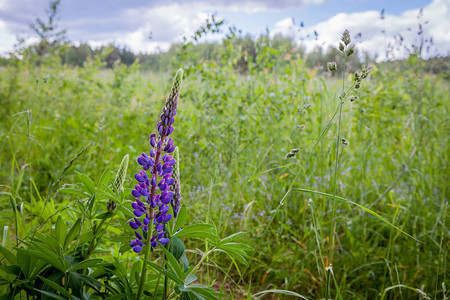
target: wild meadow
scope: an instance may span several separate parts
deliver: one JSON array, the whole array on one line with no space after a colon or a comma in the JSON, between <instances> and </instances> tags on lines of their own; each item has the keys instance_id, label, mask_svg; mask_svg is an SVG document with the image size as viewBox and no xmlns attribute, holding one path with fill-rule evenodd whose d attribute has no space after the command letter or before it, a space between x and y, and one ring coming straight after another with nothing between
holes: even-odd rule
<instances>
[{"instance_id":1,"label":"wild meadow","mask_svg":"<svg viewBox=\"0 0 450 300\"><path fill-rule=\"evenodd\" d=\"M170 60L161 55L158 70L144 68L137 62L127 65L117 61L109 68L104 61L108 48L77 66L65 64L55 49L43 55L27 50L0 68L0 224L1 232L0 299L443 299L447 299L450 285L448 260L449 242L449 77L447 72L432 72L418 54L397 62L351 64L354 50L348 34L335 40L339 60L313 68L307 64L307 56L293 48L284 48L268 37L258 40L252 56L230 37L211 49L211 55L199 57L196 50L205 45L178 47Z\"/></svg>"}]
</instances>

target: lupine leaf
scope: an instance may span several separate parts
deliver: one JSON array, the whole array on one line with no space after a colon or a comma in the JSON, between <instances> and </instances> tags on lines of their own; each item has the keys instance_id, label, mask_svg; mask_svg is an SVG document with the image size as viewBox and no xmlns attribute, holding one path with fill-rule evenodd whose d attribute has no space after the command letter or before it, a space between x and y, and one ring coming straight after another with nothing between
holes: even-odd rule
<instances>
[{"instance_id":1,"label":"lupine leaf","mask_svg":"<svg viewBox=\"0 0 450 300\"><path fill-rule=\"evenodd\" d=\"M223 252L230 256L231 257L237 260L243 264L247 264L247 260L245 259L246 253L242 251L241 252L239 251L228 249L216 249L215 251Z\"/></svg>"},{"instance_id":2,"label":"lupine leaf","mask_svg":"<svg viewBox=\"0 0 450 300\"><path fill-rule=\"evenodd\" d=\"M173 232L177 232L181 227L183 227L186 222L187 218L187 210L185 205L182 205L178 213L174 227Z\"/></svg>"},{"instance_id":3,"label":"lupine leaf","mask_svg":"<svg viewBox=\"0 0 450 300\"><path fill-rule=\"evenodd\" d=\"M30 256L35 257L41 259L45 261L56 268L62 272L64 272L67 270L66 269L63 263L59 260L58 256L54 255L47 255L41 251L35 250L29 250L28 248L27 252Z\"/></svg>"},{"instance_id":4,"label":"lupine leaf","mask_svg":"<svg viewBox=\"0 0 450 300\"><path fill-rule=\"evenodd\" d=\"M247 234L246 232L237 232L219 241L218 245L219 245L231 242L241 238Z\"/></svg>"},{"instance_id":5,"label":"lupine leaf","mask_svg":"<svg viewBox=\"0 0 450 300\"><path fill-rule=\"evenodd\" d=\"M0 264L0 277L5 280L9 283L11 283L19 276L21 271L19 267L16 265L6 266L2 264ZM6 284L6 283L7 282L3 283Z\"/></svg>"},{"instance_id":6,"label":"lupine leaf","mask_svg":"<svg viewBox=\"0 0 450 300\"><path fill-rule=\"evenodd\" d=\"M66 300L67 299L63 297L54 293L42 290L36 289L34 289L44 295L46 295L54 299L62 300ZM71 299L70 297L69 299Z\"/></svg>"},{"instance_id":7,"label":"lupine leaf","mask_svg":"<svg viewBox=\"0 0 450 300\"><path fill-rule=\"evenodd\" d=\"M72 295L78 297L82 297L82 281L79 273L75 272L71 272L70 274L69 272L69 285L72 291Z\"/></svg>"},{"instance_id":8,"label":"lupine leaf","mask_svg":"<svg viewBox=\"0 0 450 300\"><path fill-rule=\"evenodd\" d=\"M204 286L200 284L193 284L189 286L189 287L198 298L200 294L204 299L217 299L217 296L224 296L226 297L227 295L220 293L208 287Z\"/></svg>"},{"instance_id":9,"label":"lupine leaf","mask_svg":"<svg viewBox=\"0 0 450 300\"><path fill-rule=\"evenodd\" d=\"M64 244L64 248L65 250L68 246L75 238L79 234L81 227L81 218L79 218L70 229L66 237L65 238Z\"/></svg>"},{"instance_id":10,"label":"lupine leaf","mask_svg":"<svg viewBox=\"0 0 450 300\"><path fill-rule=\"evenodd\" d=\"M107 167L103 172L101 176L99 181L98 188L102 189L107 186L109 182L111 177L111 173L109 171L109 167Z\"/></svg>"},{"instance_id":11,"label":"lupine leaf","mask_svg":"<svg viewBox=\"0 0 450 300\"><path fill-rule=\"evenodd\" d=\"M44 277L40 276L38 276L43 282L52 288L59 292L66 297L70 299L74 299L74 298L71 294L58 284Z\"/></svg>"},{"instance_id":12,"label":"lupine leaf","mask_svg":"<svg viewBox=\"0 0 450 300\"><path fill-rule=\"evenodd\" d=\"M133 274L135 275L130 277L135 280L137 284L139 281L139 274L138 270L142 269L141 268L141 262L142 261L138 260L132 266L130 273L130 274L134 275ZM136 275L137 272L137 277Z\"/></svg>"},{"instance_id":13,"label":"lupine leaf","mask_svg":"<svg viewBox=\"0 0 450 300\"><path fill-rule=\"evenodd\" d=\"M62 215L58 216L55 227L55 231L56 239L61 245L64 243L64 239L66 234L65 225L65 223L62 218L61 216Z\"/></svg>"},{"instance_id":14,"label":"lupine leaf","mask_svg":"<svg viewBox=\"0 0 450 300\"><path fill-rule=\"evenodd\" d=\"M32 257L28 255L28 252L29 250L22 248L18 248L16 249L17 257L17 261L20 268L26 277L30 276L29 275L30 261L31 263Z\"/></svg>"},{"instance_id":15,"label":"lupine leaf","mask_svg":"<svg viewBox=\"0 0 450 300\"><path fill-rule=\"evenodd\" d=\"M186 248L184 244L180 239L176 237L172 237L171 244L171 252L177 261L178 260L179 260L184 253L185 249Z\"/></svg>"},{"instance_id":16,"label":"lupine leaf","mask_svg":"<svg viewBox=\"0 0 450 300\"><path fill-rule=\"evenodd\" d=\"M166 270L157 264L154 263L150 261L147 261L147 265L151 268L157 272L165 275L170 278L177 283L182 282L183 280L183 279L179 277L179 276L171 271L167 270Z\"/></svg>"},{"instance_id":17,"label":"lupine leaf","mask_svg":"<svg viewBox=\"0 0 450 300\"><path fill-rule=\"evenodd\" d=\"M91 195L95 194L95 184L93 180L86 175L80 172L76 171L75 172L76 174L83 185L81 187L83 190Z\"/></svg>"},{"instance_id":18,"label":"lupine leaf","mask_svg":"<svg viewBox=\"0 0 450 300\"><path fill-rule=\"evenodd\" d=\"M205 300L209 298L204 298L203 296L196 292L189 292L192 293L195 297L195 299L200 300ZM214 297L213 299L215 299Z\"/></svg>"},{"instance_id":19,"label":"lupine leaf","mask_svg":"<svg viewBox=\"0 0 450 300\"><path fill-rule=\"evenodd\" d=\"M166 256L166 260L169 266L180 278L184 278L184 273L181 268L177 260L165 247L161 247Z\"/></svg>"},{"instance_id":20,"label":"lupine leaf","mask_svg":"<svg viewBox=\"0 0 450 300\"><path fill-rule=\"evenodd\" d=\"M14 265L18 265L18 263L17 259L14 255L14 254L4 247L0 245L0 251L2 254L10 264Z\"/></svg>"},{"instance_id":21,"label":"lupine leaf","mask_svg":"<svg viewBox=\"0 0 450 300\"><path fill-rule=\"evenodd\" d=\"M190 284L198 279L198 277L192 274L188 274L186 278L184 283L185 285L189 285Z\"/></svg>"},{"instance_id":22,"label":"lupine leaf","mask_svg":"<svg viewBox=\"0 0 450 300\"><path fill-rule=\"evenodd\" d=\"M175 233L174 232L174 236L181 237L187 237L208 238L216 242L218 238L214 225L208 224L193 224Z\"/></svg>"},{"instance_id":23,"label":"lupine leaf","mask_svg":"<svg viewBox=\"0 0 450 300\"><path fill-rule=\"evenodd\" d=\"M186 253L183 253L182 257L181 255L181 259L183 267L185 273L188 272L189 268L189 262L187 258Z\"/></svg>"},{"instance_id":24,"label":"lupine leaf","mask_svg":"<svg viewBox=\"0 0 450 300\"><path fill-rule=\"evenodd\" d=\"M236 243L232 242L232 243L221 244L220 247L221 248L235 250L249 251L253 251L254 249L254 248L246 244L242 243Z\"/></svg>"},{"instance_id":25,"label":"lupine leaf","mask_svg":"<svg viewBox=\"0 0 450 300\"><path fill-rule=\"evenodd\" d=\"M188 288L190 287L186 287L183 283L184 282L180 282L178 286L179 291L184 292L189 292L192 290Z\"/></svg>"},{"instance_id":26,"label":"lupine leaf","mask_svg":"<svg viewBox=\"0 0 450 300\"><path fill-rule=\"evenodd\" d=\"M98 265L98 264L104 260L100 259L88 259L81 262L71 266L71 267L67 270L72 272L90 267Z\"/></svg>"},{"instance_id":27,"label":"lupine leaf","mask_svg":"<svg viewBox=\"0 0 450 300\"><path fill-rule=\"evenodd\" d=\"M111 212L105 212L100 214L99 214L96 216L94 217L97 219L106 219L111 217L115 214Z\"/></svg>"}]
</instances>

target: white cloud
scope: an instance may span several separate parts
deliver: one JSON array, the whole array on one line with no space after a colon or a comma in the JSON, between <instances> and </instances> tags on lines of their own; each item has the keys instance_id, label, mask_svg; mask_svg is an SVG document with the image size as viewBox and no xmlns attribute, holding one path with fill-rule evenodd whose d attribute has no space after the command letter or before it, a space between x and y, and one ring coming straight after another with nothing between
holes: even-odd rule
<instances>
[{"instance_id":1,"label":"white cloud","mask_svg":"<svg viewBox=\"0 0 450 300\"><path fill-rule=\"evenodd\" d=\"M404 40L403 45L419 44L420 40L417 34L419 21L423 24L424 34L424 39L432 37L434 44L432 48L434 50L431 55L435 54L448 55L450 51L450 35L448 31L450 27L450 2L446 0L435 0L423 9L423 17L419 20L417 17L419 13L419 9L411 10L406 11L399 16L391 15L385 15L385 19L380 19L380 13L376 11L370 11L354 13L340 13L325 21L296 32L292 20L288 18L277 22L271 34L282 34L288 36L294 36L298 41L302 37L311 36L302 42L309 52L316 46L330 47L329 46L337 47L341 34L345 29L349 29L352 35L362 34L361 39L357 40L357 48L362 52L369 52L372 56L377 55L379 60L387 59L385 54L387 45L394 42L394 36L401 34ZM398 58L405 57L406 52L400 49L393 52L393 57ZM312 38L314 29L318 32L319 36L317 41ZM386 34L381 33L384 29Z\"/></svg>"},{"instance_id":2,"label":"white cloud","mask_svg":"<svg viewBox=\"0 0 450 300\"><path fill-rule=\"evenodd\" d=\"M5 54L13 49L16 39L16 37L12 34L8 32L5 22L1 21L0 22L0 54Z\"/></svg>"},{"instance_id":3,"label":"white cloud","mask_svg":"<svg viewBox=\"0 0 450 300\"><path fill-rule=\"evenodd\" d=\"M118 42L125 43L130 46L133 50L141 52L154 52L158 46L162 50L167 50L171 43L181 42L184 36L188 37L205 22L208 14L200 11L194 7L188 7L184 5L172 4L143 9L129 9L124 12L124 17L132 20L137 25L137 29L127 34L121 38L117 39Z\"/></svg>"}]
</instances>

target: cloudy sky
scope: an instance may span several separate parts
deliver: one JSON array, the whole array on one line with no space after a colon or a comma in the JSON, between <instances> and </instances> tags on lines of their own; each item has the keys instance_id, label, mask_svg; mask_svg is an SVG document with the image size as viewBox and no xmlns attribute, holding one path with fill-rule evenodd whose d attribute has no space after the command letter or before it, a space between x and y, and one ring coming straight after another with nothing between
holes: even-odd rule
<instances>
[{"instance_id":1,"label":"cloudy sky","mask_svg":"<svg viewBox=\"0 0 450 300\"><path fill-rule=\"evenodd\" d=\"M172 43L182 41L183 36L189 36L204 23L208 15L215 13L218 19L224 19L227 27L234 25L245 34L257 36L269 30L271 35L282 34L291 37L309 49L319 45L325 47L335 43L344 29L348 28L354 37L360 32L358 48L382 59L387 45L399 33L403 36L405 44L418 44L417 32L419 23L423 25L423 36L427 38L432 37L434 45L431 50L433 54L450 55L450 0L241 0L135 0L131 1L119 0L61 0L59 22L60 27L67 30L68 40L76 42L89 42L93 47L112 42L118 45L125 46L137 52L154 52L167 50ZM18 36L32 42L37 40L30 31L29 24L39 17L45 20L45 10L48 6L48 0L0 0L0 54L4 55L12 50ZM423 7L423 16L418 18L419 11ZM316 40L314 37L314 30L319 34ZM384 9L384 19L379 16Z\"/></svg>"}]
</instances>

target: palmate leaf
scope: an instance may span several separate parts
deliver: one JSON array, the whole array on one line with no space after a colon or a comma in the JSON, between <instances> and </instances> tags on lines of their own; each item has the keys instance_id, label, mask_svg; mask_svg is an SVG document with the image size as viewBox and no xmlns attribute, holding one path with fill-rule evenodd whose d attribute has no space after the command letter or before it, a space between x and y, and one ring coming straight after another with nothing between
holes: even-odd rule
<instances>
[{"instance_id":1,"label":"palmate leaf","mask_svg":"<svg viewBox=\"0 0 450 300\"><path fill-rule=\"evenodd\" d=\"M60 293L69 299L76 299L76 297L73 297L71 294L58 284L44 277L40 276L38 276L44 283Z\"/></svg>"},{"instance_id":2,"label":"palmate leaf","mask_svg":"<svg viewBox=\"0 0 450 300\"><path fill-rule=\"evenodd\" d=\"M60 192L65 193L78 195L84 198L89 197L90 197L90 195L82 190L75 188L64 187L57 190Z\"/></svg>"},{"instance_id":3,"label":"palmate leaf","mask_svg":"<svg viewBox=\"0 0 450 300\"><path fill-rule=\"evenodd\" d=\"M227 237L221 240L217 243L215 251L223 252L230 256L231 258L236 260L244 264L247 264L248 254L246 253L255 249L247 244L235 242L233 241L240 239L247 234L244 232L238 232Z\"/></svg>"},{"instance_id":4,"label":"palmate leaf","mask_svg":"<svg viewBox=\"0 0 450 300\"><path fill-rule=\"evenodd\" d=\"M96 266L104 260L101 259L87 259L71 266L68 270L68 271L73 272L90 267Z\"/></svg>"},{"instance_id":5,"label":"palmate leaf","mask_svg":"<svg viewBox=\"0 0 450 300\"><path fill-rule=\"evenodd\" d=\"M80 187L81 189L90 195L94 195L95 193L95 185L94 181L85 174L77 171L75 171L76 174L79 179L82 183L82 184Z\"/></svg>"},{"instance_id":6,"label":"palmate leaf","mask_svg":"<svg viewBox=\"0 0 450 300\"><path fill-rule=\"evenodd\" d=\"M61 300L65 300L67 299L57 294L50 292L38 289L34 289L37 291L42 294L50 297L54 299ZM71 299L70 297L69 299Z\"/></svg>"},{"instance_id":7,"label":"palmate leaf","mask_svg":"<svg viewBox=\"0 0 450 300\"><path fill-rule=\"evenodd\" d=\"M220 240L218 244L219 245L220 245L232 242L243 237L248 233L244 232L237 232L225 238Z\"/></svg>"},{"instance_id":8,"label":"palmate leaf","mask_svg":"<svg viewBox=\"0 0 450 300\"><path fill-rule=\"evenodd\" d=\"M181 256L182 266L183 264L183 269L185 273L188 272L189 268L189 262L187 258L186 253L182 253L184 254Z\"/></svg>"},{"instance_id":9,"label":"palmate leaf","mask_svg":"<svg viewBox=\"0 0 450 300\"><path fill-rule=\"evenodd\" d=\"M216 243L218 239L216 227L214 225L208 224L193 224L175 233L174 236L181 238L181 237L200 238L207 238Z\"/></svg>"},{"instance_id":10,"label":"palmate leaf","mask_svg":"<svg viewBox=\"0 0 450 300\"><path fill-rule=\"evenodd\" d=\"M20 268L16 265L12 265L8 266L1 264L0 265L0 277L7 281L3 284L6 284L6 282L11 283L13 283L20 274L21 273Z\"/></svg>"},{"instance_id":11,"label":"palmate leaf","mask_svg":"<svg viewBox=\"0 0 450 300\"><path fill-rule=\"evenodd\" d=\"M197 298L200 294L204 299L217 299L217 297L227 297L228 295L218 292L211 288L200 284L192 284L188 286L193 292L193 294L197 296Z\"/></svg>"},{"instance_id":12,"label":"palmate leaf","mask_svg":"<svg viewBox=\"0 0 450 300\"><path fill-rule=\"evenodd\" d=\"M189 273L184 282L180 282L176 288L177 292L182 292L182 299L199 299L212 300L217 299L218 295L223 297L228 295L220 293L209 287L199 284L191 284L198 279L195 275Z\"/></svg>"},{"instance_id":13,"label":"palmate leaf","mask_svg":"<svg viewBox=\"0 0 450 300\"><path fill-rule=\"evenodd\" d=\"M231 243L222 244L221 243L219 247L223 249L228 249L238 251L253 251L254 249L254 248L246 244L242 243L231 242Z\"/></svg>"},{"instance_id":14,"label":"palmate leaf","mask_svg":"<svg viewBox=\"0 0 450 300\"><path fill-rule=\"evenodd\" d=\"M17 257L17 261L20 268L26 278L28 278L30 274L30 265L35 263L36 262L38 258L33 257L28 254L28 250L23 248L16 248Z\"/></svg>"},{"instance_id":15,"label":"palmate leaf","mask_svg":"<svg viewBox=\"0 0 450 300\"><path fill-rule=\"evenodd\" d=\"M111 173L109 171L109 167L107 167L103 172L101 176L98 184L98 188L102 189L107 186L109 182L111 177Z\"/></svg>"},{"instance_id":16,"label":"palmate leaf","mask_svg":"<svg viewBox=\"0 0 450 300\"><path fill-rule=\"evenodd\" d=\"M56 239L61 245L64 244L64 240L66 235L66 223L65 223L60 215L57 220L56 222L55 229L55 233Z\"/></svg>"},{"instance_id":17,"label":"palmate leaf","mask_svg":"<svg viewBox=\"0 0 450 300\"><path fill-rule=\"evenodd\" d=\"M18 262L16 256L14 254L4 247L0 245L0 251L2 254L11 265L18 265Z\"/></svg>"},{"instance_id":18,"label":"palmate leaf","mask_svg":"<svg viewBox=\"0 0 450 300\"><path fill-rule=\"evenodd\" d=\"M222 252L226 254L231 258L236 260L245 265L246 263L247 265L247 259L246 261L247 254L243 251L238 251L227 249L222 249L218 248L213 251L220 252Z\"/></svg>"},{"instance_id":19,"label":"palmate leaf","mask_svg":"<svg viewBox=\"0 0 450 300\"><path fill-rule=\"evenodd\" d=\"M177 274L177 276L183 280L184 280L185 276L186 276L177 260L165 247L161 247L161 248L165 254L165 260L170 268Z\"/></svg>"},{"instance_id":20,"label":"palmate leaf","mask_svg":"<svg viewBox=\"0 0 450 300\"><path fill-rule=\"evenodd\" d=\"M183 227L186 222L187 218L187 210L185 205L182 205L178 213L175 224L173 230L173 232L177 232L179 229Z\"/></svg>"},{"instance_id":21,"label":"palmate leaf","mask_svg":"<svg viewBox=\"0 0 450 300\"><path fill-rule=\"evenodd\" d=\"M151 261L147 261L147 265L151 268L158 273L165 275L171 279L175 282L179 284L181 282L183 282L183 279L173 272L165 269L159 265Z\"/></svg>"},{"instance_id":22,"label":"palmate leaf","mask_svg":"<svg viewBox=\"0 0 450 300\"><path fill-rule=\"evenodd\" d=\"M70 243L79 235L81 228L81 218L79 218L73 225L70 229L68 233L65 238L64 243L64 249L67 249Z\"/></svg>"},{"instance_id":23,"label":"palmate leaf","mask_svg":"<svg viewBox=\"0 0 450 300\"><path fill-rule=\"evenodd\" d=\"M185 279L184 284L186 286L190 284L198 279L198 277L192 274L188 274Z\"/></svg>"},{"instance_id":24,"label":"palmate leaf","mask_svg":"<svg viewBox=\"0 0 450 300\"><path fill-rule=\"evenodd\" d=\"M171 252L177 261L178 260L183 256L185 249L186 248L184 244L180 239L176 237L172 237L171 244Z\"/></svg>"}]
</instances>

